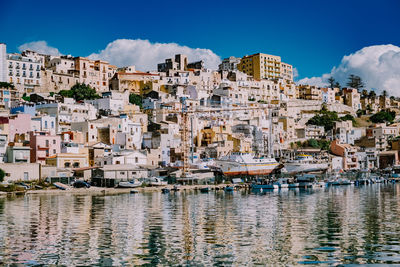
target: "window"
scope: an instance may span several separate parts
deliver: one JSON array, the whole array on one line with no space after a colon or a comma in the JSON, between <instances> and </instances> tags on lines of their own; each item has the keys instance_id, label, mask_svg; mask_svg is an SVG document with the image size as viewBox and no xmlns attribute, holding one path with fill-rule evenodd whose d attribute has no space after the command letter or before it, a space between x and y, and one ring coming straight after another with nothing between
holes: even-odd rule
<instances>
[{"instance_id":1,"label":"window","mask_svg":"<svg viewBox=\"0 0 400 267\"><path fill-rule=\"evenodd\" d=\"M135 157L135 163L138 163L138 157Z\"/></svg>"},{"instance_id":2,"label":"window","mask_svg":"<svg viewBox=\"0 0 400 267\"><path fill-rule=\"evenodd\" d=\"M49 140L46 140L45 143L46 143L46 147L50 146L49 145Z\"/></svg>"},{"instance_id":3,"label":"window","mask_svg":"<svg viewBox=\"0 0 400 267\"><path fill-rule=\"evenodd\" d=\"M79 162L74 162L73 165L74 168L79 168L80 164Z\"/></svg>"},{"instance_id":4,"label":"window","mask_svg":"<svg viewBox=\"0 0 400 267\"><path fill-rule=\"evenodd\" d=\"M56 144L56 140L54 138L53 140L53 144Z\"/></svg>"},{"instance_id":5,"label":"window","mask_svg":"<svg viewBox=\"0 0 400 267\"><path fill-rule=\"evenodd\" d=\"M69 168L70 166L70 162L65 162L64 165L65 168Z\"/></svg>"},{"instance_id":6,"label":"window","mask_svg":"<svg viewBox=\"0 0 400 267\"><path fill-rule=\"evenodd\" d=\"M104 165L107 165L107 161L104 161Z\"/></svg>"},{"instance_id":7,"label":"window","mask_svg":"<svg viewBox=\"0 0 400 267\"><path fill-rule=\"evenodd\" d=\"M53 154L56 154L56 149L53 149Z\"/></svg>"},{"instance_id":8,"label":"window","mask_svg":"<svg viewBox=\"0 0 400 267\"><path fill-rule=\"evenodd\" d=\"M125 175L125 172L120 172L121 175Z\"/></svg>"},{"instance_id":9,"label":"window","mask_svg":"<svg viewBox=\"0 0 400 267\"><path fill-rule=\"evenodd\" d=\"M45 128L47 129L48 128L48 124L46 120L45 122Z\"/></svg>"}]
</instances>

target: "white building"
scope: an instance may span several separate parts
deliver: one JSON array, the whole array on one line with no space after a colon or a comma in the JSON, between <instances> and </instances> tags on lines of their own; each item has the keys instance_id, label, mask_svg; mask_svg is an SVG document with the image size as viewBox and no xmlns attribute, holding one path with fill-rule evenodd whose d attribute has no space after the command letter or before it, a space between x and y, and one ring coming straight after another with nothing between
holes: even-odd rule
<instances>
[{"instance_id":1,"label":"white building","mask_svg":"<svg viewBox=\"0 0 400 267\"><path fill-rule=\"evenodd\" d=\"M6 44L2 43L0 43L0 82L8 82L7 75L7 59L6 48Z\"/></svg>"},{"instance_id":2,"label":"white building","mask_svg":"<svg viewBox=\"0 0 400 267\"><path fill-rule=\"evenodd\" d=\"M14 84L15 87L21 92L25 92L30 93L35 91L35 89L41 86L41 70L44 66L44 56L43 56L31 51L25 51L20 54L7 54L7 81Z\"/></svg>"}]
</instances>

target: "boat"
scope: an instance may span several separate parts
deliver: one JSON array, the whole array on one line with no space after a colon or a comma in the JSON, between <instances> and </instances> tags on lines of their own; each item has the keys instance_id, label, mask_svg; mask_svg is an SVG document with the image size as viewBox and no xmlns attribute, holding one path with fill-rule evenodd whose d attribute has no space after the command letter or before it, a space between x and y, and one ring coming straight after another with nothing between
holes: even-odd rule
<instances>
[{"instance_id":1,"label":"boat","mask_svg":"<svg viewBox=\"0 0 400 267\"><path fill-rule=\"evenodd\" d=\"M75 181L74 181L72 185L73 185L74 188L82 188L87 187L85 188L90 188L90 184L82 180L77 180Z\"/></svg>"},{"instance_id":2,"label":"boat","mask_svg":"<svg viewBox=\"0 0 400 267\"><path fill-rule=\"evenodd\" d=\"M208 193L210 189L208 188L210 187L204 187L200 189L200 192L203 193Z\"/></svg>"},{"instance_id":3,"label":"boat","mask_svg":"<svg viewBox=\"0 0 400 267\"><path fill-rule=\"evenodd\" d=\"M234 190L234 186L227 186L223 189L228 192L233 192Z\"/></svg>"},{"instance_id":4,"label":"boat","mask_svg":"<svg viewBox=\"0 0 400 267\"><path fill-rule=\"evenodd\" d=\"M56 182L52 184L57 188L61 190L66 190L70 189L70 187L66 185L59 182Z\"/></svg>"},{"instance_id":5,"label":"boat","mask_svg":"<svg viewBox=\"0 0 400 267\"><path fill-rule=\"evenodd\" d=\"M316 176L312 174L304 174L296 177L296 181L299 183L299 187L304 188L309 188L313 187L313 183L314 185L316 181Z\"/></svg>"},{"instance_id":6,"label":"boat","mask_svg":"<svg viewBox=\"0 0 400 267\"><path fill-rule=\"evenodd\" d=\"M310 155L303 154L299 154L294 160L289 160L284 163L284 166L288 173L292 173L292 174L296 173L309 172L321 171L329 169L328 168L328 164L327 162L317 161Z\"/></svg>"},{"instance_id":7,"label":"boat","mask_svg":"<svg viewBox=\"0 0 400 267\"><path fill-rule=\"evenodd\" d=\"M140 187L142 184L142 182L135 180L131 180L133 181L122 182L118 182L120 183L116 186L119 188L133 188Z\"/></svg>"},{"instance_id":8,"label":"boat","mask_svg":"<svg viewBox=\"0 0 400 267\"><path fill-rule=\"evenodd\" d=\"M222 171L225 176L235 176L244 175L248 176L261 175L267 175L271 173L275 170L279 168L280 164L273 158L269 157L256 157L250 153L244 153L238 152L236 153L231 153L230 155L222 157L218 160L215 161L215 165Z\"/></svg>"},{"instance_id":9,"label":"boat","mask_svg":"<svg viewBox=\"0 0 400 267\"><path fill-rule=\"evenodd\" d=\"M157 177L151 177L147 179L149 185L152 186L164 186L168 184L167 181L163 181L161 178Z\"/></svg>"},{"instance_id":10,"label":"boat","mask_svg":"<svg viewBox=\"0 0 400 267\"><path fill-rule=\"evenodd\" d=\"M279 178L277 182L274 183L274 185L278 185L278 186L280 189L289 188L288 178Z\"/></svg>"}]
</instances>

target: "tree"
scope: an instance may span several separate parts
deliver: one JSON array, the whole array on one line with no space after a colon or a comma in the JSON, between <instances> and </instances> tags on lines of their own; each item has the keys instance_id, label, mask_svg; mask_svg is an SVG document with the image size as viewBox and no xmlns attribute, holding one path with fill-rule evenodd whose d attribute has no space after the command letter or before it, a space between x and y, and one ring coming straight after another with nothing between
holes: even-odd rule
<instances>
[{"instance_id":1,"label":"tree","mask_svg":"<svg viewBox=\"0 0 400 267\"><path fill-rule=\"evenodd\" d=\"M394 111L381 111L371 116L370 119L373 123L380 123L387 122L391 123L394 121L396 114Z\"/></svg>"},{"instance_id":2,"label":"tree","mask_svg":"<svg viewBox=\"0 0 400 267\"><path fill-rule=\"evenodd\" d=\"M369 92L369 96L368 96L371 100L371 98L375 98L376 96L376 94L374 90L372 90Z\"/></svg>"},{"instance_id":3,"label":"tree","mask_svg":"<svg viewBox=\"0 0 400 267\"><path fill-rule=\"evenodd\" d=\"M77 101L97 99L101 97L96 93L96 90L85 84L77 83L73 86L72 86L70 90L63 90L58 93L64 97L68 97L73 98Z\"/></svg>"},{"instance_id":4,"label":"tree","mask_svg":"<svg viewBox=\"0 0 400 267\"><path fill-rule=\"evenodd\" d=\"M335 79L331 76L331 77L327 79L329 80L327 80L329 84L330 88L334 88L335 84Z\"/></svg>"},{"instance_id":5,"label":"tree","mask_svg":"<svg viewBox=\"0 0 400 267\"><path fill-rule=\"evenodd\" d=\"M129 102L132 104L134 104L140 107L141 109L142 107L142 97L139 95L132 93L129 96Z\"/></svg>"},{"instance_id":6,"label":"tree","mask_svg":"<svg viewBox=\"0 0 400 267\"><path fill-rule=\"evenodd\" d=\"M386 96L388 95L386 90L385 89L382 93L383 98L384 97L388 97Z\"/></svg>"},{"instance_id":7,"label":"tree","mask_svg":"<svg viewBox=\"0 0 400 267\"><path fill-rule=\"evenodd\" d=\"M364 89L363 91L362 89L362 95L361 93L362 98L367 98L368 96L368 91Z\"/></svg>"},{"instance_id":8,"label":"tree","mask_svg":"<svg viewBox=\"0 0 400 267\"><path fill-rule=\"evenodd\" d=\"M340 90L341 86L339 82L336 82L334 86L334 88L339 88Z\"/></svg>"},{"instance_id":9,"label":"tree","mask_svg":"<svg viewBox=\"0 0 400 267\"><path fill-rule=\"evenodd\" d=\"M3 182L4 180L5 175L5 171L2 169L0 169L0 182Z\"/></svg>"},{"instance_id":10,"label":"tree","mask_svg":"<svg viewBox=\"0 0 400 267\"><path fill-rule=\"evenodd\" d=\"M364 84L359 76L358 76L351 74L348 78L347 86L352 87L350 88L360 89L364 87Z\"/></svg>"}]
</instances>

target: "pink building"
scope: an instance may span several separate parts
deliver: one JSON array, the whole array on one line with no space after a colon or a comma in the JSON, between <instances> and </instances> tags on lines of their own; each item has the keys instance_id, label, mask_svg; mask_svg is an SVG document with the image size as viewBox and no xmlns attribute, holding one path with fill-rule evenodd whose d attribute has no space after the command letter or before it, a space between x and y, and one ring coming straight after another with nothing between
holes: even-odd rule
<instances>
[{"instance_id":1,"label":"pink building","mask_svg":"<svg viewBox=\"0 0 400 267\"><path fill-rule=\"evenodd\" d=\"M27 135L31 130L31 115L29 114L21 114L23 113L15 115L10 116L9 121L9 142L13 142L17 141L17 142L22 141L24 140L15 140L15 136L18 135L23 135L21 134ZM28 138L24 138L25 140Z\"/></svg>"},{"instance_id":2,"label":"pink building","mask_svg":"<svg viewBox=\"0 0 400 267\"><path fill-rule=\"evenodd\" d=\"M36 162L44 164L46 158L61 152L61 140L60 136L54 135L50 135L50 133L46 131L36 131L34 132L30 132L30 136L31 158L31 163Z\"/></svg>"}]
</instances>

